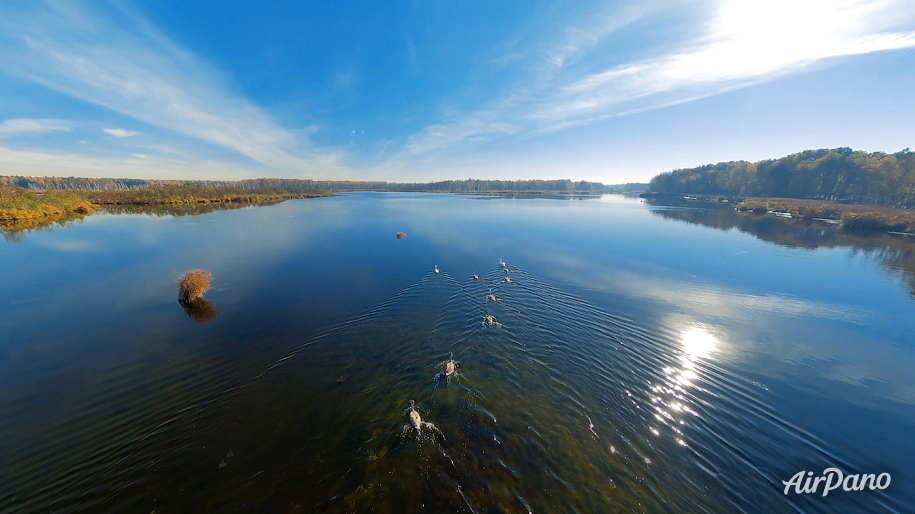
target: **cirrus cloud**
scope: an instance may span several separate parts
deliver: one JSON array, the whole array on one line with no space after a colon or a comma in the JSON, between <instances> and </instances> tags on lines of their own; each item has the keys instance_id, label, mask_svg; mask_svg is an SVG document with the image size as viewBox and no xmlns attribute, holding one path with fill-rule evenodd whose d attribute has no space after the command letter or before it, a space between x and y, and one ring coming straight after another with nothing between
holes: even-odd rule
<instances>
[{"instance_id":1,"label":"cirrus cloud","mask_svg":"<svg viewBox=\"0 0 915 514\"><path fill-rule=\"evenodd\" d=\"M64 3L35 1L20 9L5 10L0 25L0 55L6 72L80 100L101 106L162 129L223 148L270 168L287 173L339 168L336 154L312 149L299 133L280 126L266 113L233 90L230 80L201 59L174 43L139 12L126 3L103 6L76 1ZM116 138L137 135L132 131L117 128L103 130Z\"/></svg>"},{"instance_id":2,"label":"cirrus cloud","mask_svg":"<svg viewBox=\"0 0 915 514\"><path fill-rule=\"evenodd\" d=\"M67 132L72 131L72 122L66 120L52 119L23 119L8 119L0 124L0 138L5 138L22 135L63 131Z\"/></svg>"},{"instance_id":3,"label":"cirrus cloud","mask_svg":"<svg viewBox=\"0 0 915 514\"><path fill-rule=\"evenodd\" d=\"M621 10L616 16L602 19L608 30L590 30L573 45L568 38L557 41L555 50L545 52L544 67L551 72L520 81L512 93L492 100L484 107L459 115L449 114L448 121L432 124L408 138L407 150L414 154L438 150L466 142L496 139L507 135L548 133L601 120L672 106L751 86L809 69L813 64L843 57L886 51L915 48L915 4L901 0L725 0L718 5L701 36L677 46L676 50L618 64L602 70L583 70L575 66L575 61L598 60L596 54L604 49L597 43L628 24L658 13L657 9Z\"/></svg>"},{"instance_id":4,"label":"cirrus cloud","mask_svg":"<svg viewBox=\"0 0 915 514\"><path fill-rule=\"evenodd\" d=\"M138 131L132 131L124 129L118 128L113 129L105 128L103 131L113 136L120 138L135 136L142 133Z\"/></svg>"}]
</instances>

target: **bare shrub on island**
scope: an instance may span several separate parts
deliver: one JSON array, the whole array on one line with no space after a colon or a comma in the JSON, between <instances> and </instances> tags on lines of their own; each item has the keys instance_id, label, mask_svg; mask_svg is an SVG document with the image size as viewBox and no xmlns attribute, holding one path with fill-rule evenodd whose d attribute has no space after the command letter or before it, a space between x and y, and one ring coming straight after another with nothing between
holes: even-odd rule
<instances>
[{"instance_id":1,"label":"bare shrub on island","mask_svg":"<svg viewBox=\"0 0 915 514\"><path fill-rule=\"evenodd\" d=\"M212 276L208 271L201 269L194 269L185 273L177 279L178 297L178 302L184 305L189 304L202 297L205 292L209 290Z\"/></svg>"}]
</instances>

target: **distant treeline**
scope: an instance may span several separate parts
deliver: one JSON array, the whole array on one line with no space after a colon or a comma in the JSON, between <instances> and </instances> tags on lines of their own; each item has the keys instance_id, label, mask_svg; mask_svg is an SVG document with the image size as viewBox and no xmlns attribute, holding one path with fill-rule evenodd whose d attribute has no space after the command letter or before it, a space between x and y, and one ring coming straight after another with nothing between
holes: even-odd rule
<instances>
[{"instance_id":1,"label":"distant treeline","mask_svg":"<svg viewBox=\"0 0 915 514\"><path fill-rule=\"evenodd\" d=\"M177 186L187 184L203 187L218 188L231 188L248 191L253 190L273 190L278 191L301 190L351 191L356 190L379 191L439 191L462 192L511 191L591 191L608 189L601 183L595 182L563 180L522 180L514 181L469 179L461 181L454 180L426 183L403 183L372 181L327 181L292 179L255 179L236 181L122 179L100 178L0 176L0 186L16 186L32 190L58 189L63 190L71 189L101 191L128 190L139 190L157 186Z\"/></svg>"},{"instance_id":2,"label":"distant treeline","mask_svg":"<svg viewBox=\"0 0 915 514\"><path fill-rule=\"evenodd\" d=\"M908 149L892 154L880 152L870 153L843 148L805 151L777 159L756 162L734 161L676 170L658 175L651 180L648 187L650 192L665 194L717 195L735 197L768 197L814 199L908 208L915 207L915 154Z\"/></svg>"},{"instance_id":3,"label":"distant treeline","mask_svg":"<svg viewBox=\"0 0 915 514\"><path fill-rule=\"evenodd\" d=\"M323 187L317 187L317 182L310 180L288 179L253 179L237 181L185 180L163 180L141 179L109 178L55 177L0 176L0 186L14 186L32 190L46 190L50 189L67 190L108 191L123 191L140 190L159 187L169 187L189 185L224 190L241 191L268 190L276 192L281 191L327 189Z\"/></svg>"},{"instance_id":4,"label":"distant treeline","mask_svg":"<svg viewBox=\"0 0 915 514\"><path fill-rule=\"evenodd\" d=\"M648 184L646 183L626 183L624 184L606 185L605 189L614 191L633 192L643 192L647 188Z\"/></svg>"},{"instance_id":5,"label":"distant treeline","mask_svg":"<svg viewBox=\"0 0 915 514\"><path fill-rule=\"evenodd\" d=\"M466 180L452 180L424 183L367 182L345 181L315 181L316 188L336 191L343 190L407 191L417 191L478 192L502 191L602 191L606 189L602 183L582 181L576 182L567 179L563 180L490 180L468 179Z\"/></svg>"}]
</instances>

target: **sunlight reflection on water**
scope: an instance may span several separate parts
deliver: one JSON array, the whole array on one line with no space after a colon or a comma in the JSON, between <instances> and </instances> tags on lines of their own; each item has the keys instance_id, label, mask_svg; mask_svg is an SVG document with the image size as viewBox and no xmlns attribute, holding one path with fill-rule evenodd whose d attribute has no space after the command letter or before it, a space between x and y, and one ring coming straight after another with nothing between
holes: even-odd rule
<instances>
[{"instance_id":1,"label":"sunlight reflection on water","mask_svg":"<svg viewBox=\"0 0 915 514\"><path fill-rule=\"evenodd\" d=\"M206 214L195 220L104 215L60 232L33 233L0 247L0 265L23 272L0 276L1 329L12 341L0 346L0 462L14 474L0 486L0 511L86 510L103 512L204 511L241 509L345 512L353 506L379 510L533 510L538 512L669 511L824 512L906 505L902 496L838 496L829 503L787 499L772 484L783 472L836 462L848 469L886 467L904 492L906 458L911 399L911 304L894 280L879 281L869 264L834 252L797 251L760 242L745 234L692 226L650 213L644 203L611 196L599 201L472 199L448 195L357 195ZM200 265L214 271L213 308L189 320L173 299L175 274ZM414 398L428 430L405 432L404 404ZM61 252L63 240L91 242L98 250ZM445 381L438 378L451 350L460 369ZM502 285L498 257L510 263L512 283ZM867 430L877 430L894 443L867 442ZM854 445L829 436L841 430ZM229 447L235 456L218 468ZM872 427L856 424L871 413ZM483 325L488 314L500 325Z\"/></svg>"}]
</instances>

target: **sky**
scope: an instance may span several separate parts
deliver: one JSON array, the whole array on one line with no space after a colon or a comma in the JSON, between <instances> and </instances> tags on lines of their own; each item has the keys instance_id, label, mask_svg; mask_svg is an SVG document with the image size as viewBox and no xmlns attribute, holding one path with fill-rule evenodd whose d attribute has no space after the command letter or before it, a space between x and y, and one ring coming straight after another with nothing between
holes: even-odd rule
<instances>
[{"instance_id":1,"label":"sky","mask_svg":"<svg viewBox=\"0 0 915 514\"><path fill-rule=\"evenodd\" d=\"M396 1L106 1L6 0L0 4L0 175L115 177L173 179L238 179L264 177L421 182L465 178L590 180L611 184L646 181L659 172L723 161L775 158L806 149L843 147L892 153L915 145L915 3L910 0L809 0L475 1L452 2Z\"/></svg>"}]
</instances>

